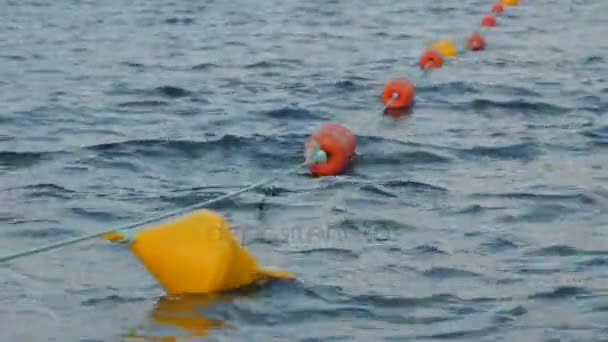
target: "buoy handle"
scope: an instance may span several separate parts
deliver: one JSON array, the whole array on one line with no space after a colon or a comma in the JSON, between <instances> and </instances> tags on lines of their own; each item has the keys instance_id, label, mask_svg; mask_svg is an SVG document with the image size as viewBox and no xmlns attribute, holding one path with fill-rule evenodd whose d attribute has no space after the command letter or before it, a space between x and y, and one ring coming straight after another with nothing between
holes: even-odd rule
<instances>
[{"instance_id":1,"label":"buoy handle","mask_svg":"<svg viewBox=\"0 0 608 342\"><path fill-rule=\"evenodd\" d=\"M325 151L321 150L320 145L315 141L317 140L312 140L312 144L311 147L306 150L306 155L305 164L308 165L312 165L320 163L323 163L327 161L327 154Z\"/></svg>"}]
</instances>

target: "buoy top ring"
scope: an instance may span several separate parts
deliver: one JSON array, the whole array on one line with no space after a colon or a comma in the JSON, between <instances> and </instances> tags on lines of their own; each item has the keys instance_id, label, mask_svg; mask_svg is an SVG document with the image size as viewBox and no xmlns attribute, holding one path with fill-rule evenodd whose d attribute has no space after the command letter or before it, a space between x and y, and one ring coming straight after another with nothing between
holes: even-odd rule
<instances>
[{"instance_id":1,"label":"buoy top ring","mask_svg":"<svg viewBox=\"0 0 608 342\"><path fill-rule=\"evenodd\" d=\"M420 58L419 63L420 68L425 69L429 69L438 68L442 67L443 63L443 57L438 51L432 50L427 50L422 54Z\"/></svg>"},{"instance_id":2,"label":"buoy top ring","mask_svg":"<svg viewBox=\"0 0 608 342\"><path fill-rule=\"evenodd\" d=\"M410 107L413 101L415 90L414 84L408 80L404 79L395 79L390 81L386 83L381 96L383 102L386 107L391 108L403 108Z\"/></svg>"}]
</instances>

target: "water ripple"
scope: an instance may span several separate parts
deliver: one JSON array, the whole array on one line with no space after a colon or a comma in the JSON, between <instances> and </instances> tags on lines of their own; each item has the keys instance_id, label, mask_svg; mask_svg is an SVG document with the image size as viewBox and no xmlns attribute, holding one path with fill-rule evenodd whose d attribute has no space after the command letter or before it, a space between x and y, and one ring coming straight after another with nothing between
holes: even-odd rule
<instances>
[{"instance_id":1,"label":"water ripple","mask_svg":"<svg viewBox=\"0 0 608 342\"><path fill-rule=\"evenodd\" d=\"M483 52L458 54L441 68L421 75L417 63L424 46L448 32L458 45L468 39L466 20L477 22L486 10L475 1L299 1L204 1L132 2L79 0L63 2L7 2L0 13L0 100L0 251L17 251L88 233L87 228L135 221L222 195L274 175L282 176L271 184L210 206L225 217L261 265L294 272L297 281L279 281L211 298L169 300L128 246L97 241L1 266L0 274L6 289L0 297L0 315L5 340L106 341L120 339L140 339L281 340L498 340L505 341L565 339L580 341L604 334L607 254L605 244L608 201L605 148L608 144L606 54L608 43L602 30L608 8L606 0L531 2L504 11ZM311 177L306 167L286 175L283 171L302 162L304 143L314 128L324 122L340 122L351 128L357 139L357 152L342 176ZM416 85L415 108L401 116L379 114L384 81L409 77ZM308 241L293 238L295 227L307 232L331 231ZM559 23L559 40L553 28Z\"/></svg>"},{"instance_id":2,"label":"water ripple","mask_svg":"<svg viewBox=\"0 0 608 342\"><path fill-rule=\"evenodd\" d=\"M578 297L582 295L586 295L592 293L586 289L581 287L567 286L562 286L554 289L550 291L542 292L534 293L536 294L530 296L531 299L558 299L574 297Z\"/></svg>"}]
</instances>

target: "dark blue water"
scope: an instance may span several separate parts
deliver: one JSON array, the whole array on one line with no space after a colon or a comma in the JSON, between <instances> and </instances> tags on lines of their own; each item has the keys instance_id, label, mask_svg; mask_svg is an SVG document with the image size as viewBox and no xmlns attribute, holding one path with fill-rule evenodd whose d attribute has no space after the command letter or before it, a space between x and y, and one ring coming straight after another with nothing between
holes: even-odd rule
<instances>
[{"instance_id":1,"label":"dark blue water","mask_svg":"<svg viewBox=\"0 0 608 342\"><path fill-rule=\"evenodd\" d=\"M171 301L125 246L96 240L0 266L0 341L114 341L146 336L206 335L210 340L277 341L438 341L596 341L608 339L608 173L608 42L606 38L608 2L601 0L524 1L498 18L498 26L487 34L488 48L485 52L464 54L423 78L415 66L426 42L451 37L461 46L491 6L491 1L473 0L455 1L185 1L3 1L0 16L0 255L155 216L246 186L267 176L278 175L302 161L304 139L323 122L338 121L353 129L358 138L357 157L349 171L340 177L312 178L303 170L257 191L212 206L230 221L237 235L261 263L294 272L299 279L212 299L196 298ZM395 77L408 77L417 83L416 108L408 117L392 118L378 114L383 83Z\"/></svg>"}]
</instances>

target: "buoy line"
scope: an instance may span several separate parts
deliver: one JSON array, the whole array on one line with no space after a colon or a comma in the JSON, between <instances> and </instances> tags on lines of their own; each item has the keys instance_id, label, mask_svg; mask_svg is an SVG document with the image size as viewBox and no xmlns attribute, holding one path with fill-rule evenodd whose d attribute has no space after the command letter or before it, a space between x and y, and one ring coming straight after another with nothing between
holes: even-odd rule
<instances>
[{"instance_id":1,"label":"buoy line","mask_svg":"<svg viewBox=\"0 0 608 342\"><path fill-rule=\"evenodd\" d=\"M341 174L351 162L356 152L356 136L351 129L339 123L330 122L323 124L310 134L304 145L304 162L285 170L281 173L235 191L211 199L117 228L104 230L0 257L2 263L76 244L80 242L96 238L122 243L130 243L130 248L146 268L169 294L206 293L225 291L271 279L294 279L293 275L287 272L273 271L261 268L252 254L237 242L225 219L218 214L208 210L196 210L260 187L284 177L305 167L315 176L335 176ZM382 107L379 113L384 114L390 109L406 110L413 108L415 95L415 83L405 78L386 81L380 96ZM451 39L445 39L427 45L417 64L424 77L432 70L445 66L445 59L457 56L458 50ZM490 14L484 15L480 21L481 29L494 28L497 24L495 16L504 12L506 7L517 6L520 0L499 0L491 6ZM474 32L467 38L465 51L477 52L486 49L486 40L480 32ZM135 229L176 215L183 215L170 222L140 229Z\"/></svg>"}]
</instances>

